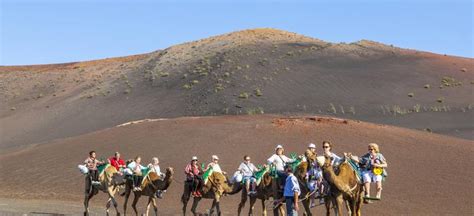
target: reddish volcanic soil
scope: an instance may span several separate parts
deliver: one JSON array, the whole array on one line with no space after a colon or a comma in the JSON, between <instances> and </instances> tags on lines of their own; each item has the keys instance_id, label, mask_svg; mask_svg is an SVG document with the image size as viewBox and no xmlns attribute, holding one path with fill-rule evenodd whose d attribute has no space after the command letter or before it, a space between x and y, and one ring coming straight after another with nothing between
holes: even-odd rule
<instances>
[{"instance_id":1,"label":"reddish volcanic soil","mask_svg":"<svg viewBox=\"0 0 474 216\"><path fill-rule=\"evenodd\" d=\"M363 215L473 215L473 191L472 180L474 176L472 169L474 146L472 141L408 129L349 120L318 117L288 117L269 115L247 116L188 117L150 121L106 129L83 135L26 147L20 150L8 153L4 152L0 155L0 181L0 211L25 212L47 212L64 213L77 215L82 213L81 205L83 196L83 177L75 167L86 158L88 150L96 150L100 158L108 156L119 150L125 158L131 158L140 154L146 163L154 156L159 156L163 170L169 166L175 168L175 179L164 198L158 202L160 215L180 215L181 204L179 199L182 191L183 169L192 155L197 155L203 162L207 162L212 154L220 155L222 169L230 173L236 170L243 155L248 154L252 157L254 163L261 164L271 155L276 144L284 144L287 156L290 152L302 153L310 141L316 143L320 153L322 140L331 140L334 144L334 151L341 156L343 152L352 152L357 155L365 153L367 143L372 142L378 143L389 164L388 170L389 176L384 183L383 200L369 205L364 205L362 211ZM235 215L240 195L223 197L221 204L225 215ZM103 215L105 194L101 194L92 201L93 211L98 215ZM210 207L210 201L203 201L198 209L202 212ZM323 215L323 207L313 208L315 215ZM140 212L144 211L145 199L139 202ZM261 206L256 204L256 214L260 214ZM121 197L118 204L123 204Z\"/></svg>"}]
</instances>

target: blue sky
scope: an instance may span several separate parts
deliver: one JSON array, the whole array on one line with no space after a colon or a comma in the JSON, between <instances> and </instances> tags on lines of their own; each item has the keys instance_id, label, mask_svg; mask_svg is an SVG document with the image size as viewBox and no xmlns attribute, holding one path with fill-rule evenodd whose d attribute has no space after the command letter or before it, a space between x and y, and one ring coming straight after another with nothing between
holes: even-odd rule
<instances>
[{"instance_id":1,"label":"blue sky","mask_svg":"<svg viewBox=\"0 0 474 216\"><path fill-rule=\"evenodd\" d=\"M88 60L144 53L166 48L172 45L238 30L263 27L271 27L298 33L332 42L351 42L363 39L367 39L402 47L458 56L473 57L473 0L467 0L364 0L339 1L335 0L320 1L286 0L200 0L175 1L115 0L1 0L0 53L0 65L15 65L57 63Z\"/></svg>"}]
</instances>

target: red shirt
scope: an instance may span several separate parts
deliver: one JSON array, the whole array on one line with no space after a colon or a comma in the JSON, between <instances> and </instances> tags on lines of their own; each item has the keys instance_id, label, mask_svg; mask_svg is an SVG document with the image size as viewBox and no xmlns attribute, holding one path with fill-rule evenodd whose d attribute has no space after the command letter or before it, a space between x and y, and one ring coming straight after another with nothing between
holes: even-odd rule
<instances>
[{"instance_id":1,"label":"red shirt","mask_svg":"<svg viewBox=\"0 0 474 216\"><path fill-rule=\"evenodd\" d=\"M198 165L194 166L192 164L188 164L185 168L185 173L188 179L192 179L194 176L198 176L199 175L201 171Z\"/></svg>"},{"instance_id":2,"label":"red shirt","mask_svg":"<svg viewBox=\"0 0 474 216\"><path fill-rule=\"evenodd\" d=\"M118 159L115 157L113 157L108 160L110 160L110 164L116 168L118 172L120 169L120 167L125 167L125 163L124 160L120 159L116 160Z\"/></svg>"}]
</instances>

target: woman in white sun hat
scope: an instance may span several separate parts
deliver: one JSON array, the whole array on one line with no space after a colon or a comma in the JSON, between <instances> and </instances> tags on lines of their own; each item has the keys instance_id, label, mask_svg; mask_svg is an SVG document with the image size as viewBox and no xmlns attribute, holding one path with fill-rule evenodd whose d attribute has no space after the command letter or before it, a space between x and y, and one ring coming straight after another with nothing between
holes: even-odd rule
<instances>
[{"instance_id":1,"label":"woman in white sun hat","mask_svg":"<svg viewBox=\"0 0 474 216\"><path fill-rule=\"evenodd\" d=\"M212 167L214 173L215 172L221 173L225 175L227 173L223 171L222 170L219 164L218 163L219 159L217 155L212 155L211 157L211 161L207 166L207 168L203 171L207 171L210 168Z\"/></svg>"},{"instance_id":2,"label":"woman in white sun hat","mask_svg":"<svg viewBox=\"0 0 474 216\"><path fill-rule=\"evenodd\" d=\"M283 188L285 181L287 177L287 173L286 173L284 168L287 163L291 163L295 161L295 159L292 159L288 157L283 154L284 150L283 146L279 144L280 145L277 145L275 149L275 153L271 157L267 159L267 164L275 166L275 169L279 179L280 179L280 188Z\"/></svg>"}]
</instances>

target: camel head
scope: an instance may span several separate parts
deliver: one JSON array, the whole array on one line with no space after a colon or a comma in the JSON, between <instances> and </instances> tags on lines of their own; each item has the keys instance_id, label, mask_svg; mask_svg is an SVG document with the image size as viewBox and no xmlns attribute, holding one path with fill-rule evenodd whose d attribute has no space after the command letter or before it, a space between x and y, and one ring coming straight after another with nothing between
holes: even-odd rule
<instances>
[{"instance_id":1,"label":"camel head","mask_svg":"<svg viewBox=\"0 0 474 216\"><path fill-rule=\"evenodd\" d=\"M306 150L304 154L308 162L312 163L313 162L316 160L317 154L312 152L311 150Z\"/></svg>"},{"instance_id":2,"label":"camel head","mask_svg":"<svg viewBox=\"0 0 474 216\"><path fill-rule=\"evenodd\" d=\"M322 166L320 167L325 168L331 167L331 158L328 156L324 156L324 162Z\"/></svg>"},{"instance_id":3,"label":"camel head","mask_svg":"<svg viewBox=\"0 0 474 216\"><path fill-rule=\"evenodd\" d=\"M171 178L174 174L174 169L172 167L168 167L166 170L166 177L170 177Z\"/></svg>"}]
</instances>

